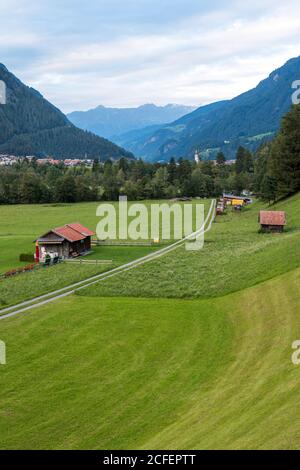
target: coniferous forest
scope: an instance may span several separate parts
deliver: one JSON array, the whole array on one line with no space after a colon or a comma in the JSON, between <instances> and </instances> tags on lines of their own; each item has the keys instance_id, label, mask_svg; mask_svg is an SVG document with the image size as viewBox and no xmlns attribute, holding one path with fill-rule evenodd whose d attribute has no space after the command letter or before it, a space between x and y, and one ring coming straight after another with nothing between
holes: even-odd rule
<instances>
[{"instance_id":1,"label":"coniferous forest","mask_svg":"<svg viewBox=\"0 0 300 470\"><path fill-rule=\"evenodd\" d=\"M141 160L130 160L123 158L115 162L109 160L101 165L96 158L91 169L83 165L72 168L66 167L61 163L57 165L38 165L36 159L31 160L23 159L14 165L0 167L0 204L67 202L73 202L99 200L117 200L120 195L125 194L131 200L185 197L219 197L224 191L238 194L247 191L270 203L294 193L300 190L300 105L295 105L283 119L280 131L274 141L264 145L254 154L242 147L238 148L235 164L227 165L223 154L219 152L216 162L204 161L197 163L182 159L176 161L173 157L168 164L148 163Z\"/></svg>"}]
</instances>

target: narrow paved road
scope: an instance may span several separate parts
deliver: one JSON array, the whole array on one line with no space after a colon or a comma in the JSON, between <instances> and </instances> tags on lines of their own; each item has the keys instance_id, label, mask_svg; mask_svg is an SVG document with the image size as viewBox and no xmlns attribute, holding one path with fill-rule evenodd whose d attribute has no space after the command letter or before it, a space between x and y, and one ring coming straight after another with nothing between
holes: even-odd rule
<instances>
[{"instance_id":1,"label":"narrow paved road","mask_svg":"<svg viewBox=\"0 0 300 470\"><path fill-rule=\"evenodd\" d=\"M165 255L176 249L184 243L210 230L215 217L216 200L212 200L207 216L201 228L189 235L155 252L138 259L130 262L104 273L99 274L84 280L54 291L21 303L0 310L0 320L6 319L21 313L57 300L61 299L89 286L102 281L118 274L129 270Z\"/></svg>"}]
</instances>

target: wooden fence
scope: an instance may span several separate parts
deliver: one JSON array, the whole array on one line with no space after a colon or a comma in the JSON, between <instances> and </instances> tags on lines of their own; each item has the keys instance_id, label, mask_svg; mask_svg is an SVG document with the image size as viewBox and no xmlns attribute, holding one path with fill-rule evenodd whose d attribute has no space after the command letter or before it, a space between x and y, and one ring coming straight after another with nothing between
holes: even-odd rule
<instances>
[{"instance_id":1,"label":"wooden fence","mask_svg":"<svg viewBox=\"0 0 300 470\"><path fill-rule=\"evenodd\" d=\"M48 267L49 267L49 265L45 265L37 263L35 263L28 265L19 267L5 272L5 273L0 274L0 279L2 279L12 277L16 275L28 272L36 271L43 268ZM50 266L54 266L55 265L50 265Z\"/></svg>"},{"instance_id":2,"label":"wooden fence","mask_svg":"<svg viewBox=\"0 0 300 470\"><path fill-rule=\"evenodd\" d=\"M77 258L73 259L69 259L63 260L67 263L71 264L90 265L99 265L103 264L105 265L113 263L113 261L111 260L89 260L80 258Z\"/></svg>"},{"instance_id":3,"label":"wooden fence","mask_svg":"<svg viewBox=\"0 0 300 470\"><path fill-rule=\"evenodd\" d=\"M92 242L92 246L136 246L134 247L141 246L155 246L158 244L151 241L149 242L145 241L145 242L123 241L109 241L111 240L105 241L99 241L93 240Z\"/></svg>"}]
</instances>

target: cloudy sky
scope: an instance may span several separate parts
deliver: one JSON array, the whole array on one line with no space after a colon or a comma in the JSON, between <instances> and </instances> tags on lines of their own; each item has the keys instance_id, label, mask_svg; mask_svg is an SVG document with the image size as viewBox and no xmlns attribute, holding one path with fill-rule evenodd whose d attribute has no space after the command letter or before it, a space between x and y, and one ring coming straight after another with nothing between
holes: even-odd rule
<instances>
[{"instance_id":1,"label":"cloudy sky","mask_svg":"<svg viewBox=\"0 0 300 470\"><path fill-rule=\"evenodd\" d=\"M208 0L87 0L1 0L0 5L1 26L0 31L0 61L26 83L38 89L42 94L65 112L93 107L99 104L123 107L152 102L158 104L177 103L197 105L232 97L254 86L274 69L290 58L300 55L300 0L279 1L275 0Z\"/></svg>"}]
</instances>

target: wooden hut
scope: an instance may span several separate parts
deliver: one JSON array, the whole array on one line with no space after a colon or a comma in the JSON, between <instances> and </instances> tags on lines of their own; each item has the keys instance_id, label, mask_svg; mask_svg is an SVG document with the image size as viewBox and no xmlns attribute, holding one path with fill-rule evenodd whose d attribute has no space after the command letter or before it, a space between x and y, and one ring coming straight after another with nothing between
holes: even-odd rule
<instances>
[{"instance_id":1,"label":"wooden hut","mask_svg":"<svg viewBox=\"0 0 300 470\"><path fill-rule=\"evenodd\" d=\"M261 231L265 233L273 232L278 233L282 233L287 223L286 218L286 213L283 211L260 211L259 220L259 222L261 226Z\"/></svg>"},{"instance_id":2,"label":"wooden hut","mask_svg":"<svg viewBox=\"0 0 300 470\"><path fill-rule=\"evenodd\" d=\"M61 259L74 257L82 255L90 251L91 249L91 237L96 233L78 223L72 223L50 230L36 240L36 253L35 255L36 261L44 262L46 256L57 257Z\"/></svg>"}]
</instances>

